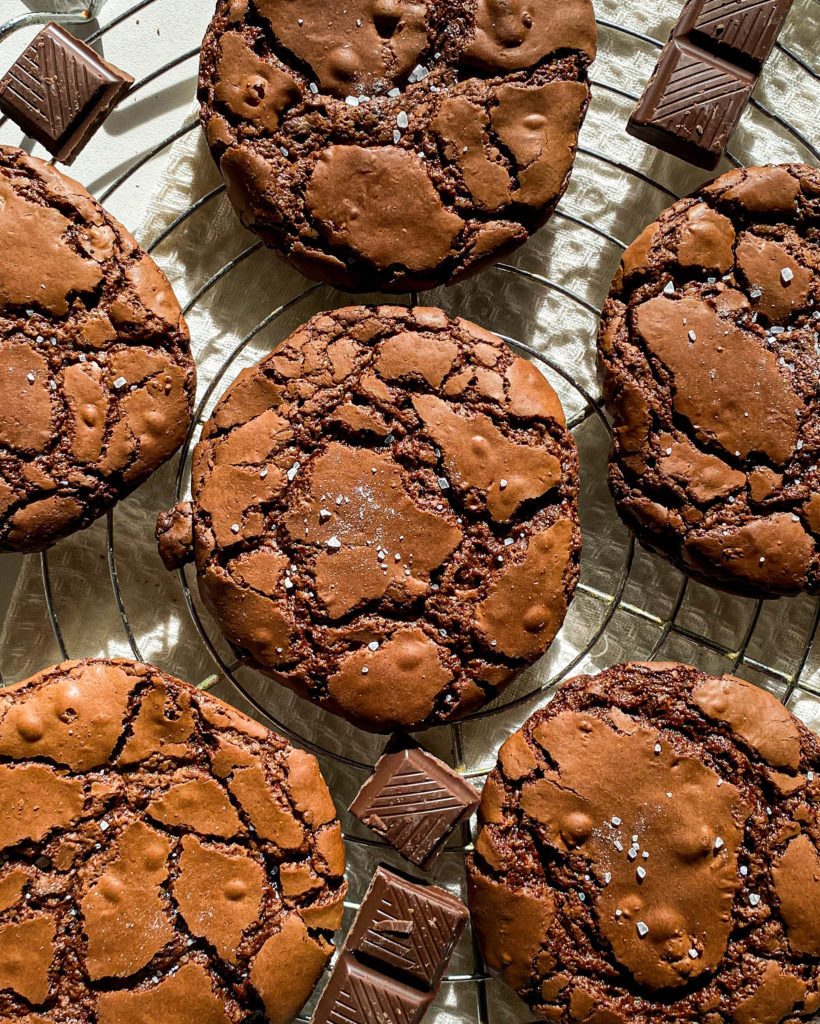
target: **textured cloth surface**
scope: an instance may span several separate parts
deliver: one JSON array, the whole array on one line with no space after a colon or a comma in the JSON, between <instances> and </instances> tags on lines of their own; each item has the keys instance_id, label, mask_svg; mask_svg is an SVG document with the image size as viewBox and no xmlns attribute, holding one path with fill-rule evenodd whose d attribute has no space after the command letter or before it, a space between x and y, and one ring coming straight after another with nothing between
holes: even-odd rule
<instances>
[{"instance_id":1,"label":"textured cloth surface","mask_svg":"<svg viewBox=\"0 0 820 1024\"><path fill-rule=\"evenodd\" d=\"M563 675L594 671L627 658L681 660L713 673L733 672L787 699L792 710L816 731L820 725L820 670L820 650L812 646L818 599L803 597L762 605L689 583L663 560L631 548L628 534L617 517L606 486L607 432L602 417L588 402L599 397L595 360L597 315L623 247L675 197L692 190L711 177L625 135L626 119L654 65L659 48L640 36L664 40L680 7L674 0L598 0L599 56L592 69L593 96L570 186L553 219L508 261L515 270L489 269L467 283L423 294L421 300L531 346L550 361L538 364L558 390L574 428L581 461L581 514L584 537L581 582L565 625L547 656L521 677L499 702L506 710L425 734L424 741L440 755L480 777L493 764L498 744L549 696L547 690L525 695ZM110 200L115 215L126 196L149 198L144 222L128 225L152 254L170 278L187 313L199 375L200 423L241 368L254 363L315 312L351 302L349 296L310 284L242 228L221 189L221 181L196 125L141 171L124 182ZM179 577L163 570L152 538L156 514L176 501L177 458L114 511L109 524L105 520L52 548L47 557L48 587L68 656L135 655L196 684L219 671L189 612ZM349 839L350 899L358 902L379 859L401 864L392 853L355 842L372 836L344 812L384 743L313 707L256 673L239 668L235 677L298 744L316 746ZM778 49L765 67L755 98L762 109L749 106L729 148L738 163L803 161L820 165L820 158L767 111L775 111L817 148L820 81ZM49 617L39 557L25 559L0 634L0 670L6 682L16 681L62 658ZM478 1021L505 1024L531 1021L531 1015L500 983L446 982L430 1022ZM816 70L820 35L820 0L796 0L779 42ZM180 1L156 0L171 12L180 55L198 46L203 18L199 11L186 20ZM155 26L144 12L127 18L110 35L150 48ZM434 878L456 891L464 889L463 857L457 846L440 859ZM474 965L469 929L451 964L450 975L471 975ZM104 151L106 185L129 165L131 157L113 147ZM203 610L203 634L228 665L233 658ZM248 702L222 677L217 694L248 711ZM186 497L189 463L184 463L180 497ZM5 128L0 141L16 143L20 136ZM175 221L198 200L203 203L174 228ZM0 590L12 572L0 561ZM189 95L193 95L195 58L190 58ZM184 122L192 125L197 114L190 108Z\"/></svg>"}]
</instances>

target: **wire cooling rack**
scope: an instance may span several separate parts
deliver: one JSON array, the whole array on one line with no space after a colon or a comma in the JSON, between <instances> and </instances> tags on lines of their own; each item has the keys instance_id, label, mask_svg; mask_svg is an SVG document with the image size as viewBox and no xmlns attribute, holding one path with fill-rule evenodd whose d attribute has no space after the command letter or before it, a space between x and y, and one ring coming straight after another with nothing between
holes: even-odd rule
<instances>
[{"instance_id":1,"label":"wire cooling rack","mask_svg":"<svg viewBox=\"0 0 820 1024\"><path fill-rule=\"evenodd\" d=\"M629 657L689 661L708 671L735 673L768 689L817 727L820 717L820 601L806 597L769 603L728 597L687 581L683 575L637 547L611 508L604 481L608 428L590 366L600 302L621 252L643 224L699 180L674 160L655 154L635 166L607 147L609 132L621 130L663 42L641 29L646 19L629 19L629 5L597 3L602 53L592 72L593 104L581 141L573 183L535 250L530 247L481 275L482 288L443 290L421 299L496 329L518 353L536 362L559 391L582 457L581 513L585 544L580 585L562 634L549 654L496 701L458 724L433 730L424 740L478 786L493 763L497 744L568 675ZM199 602L193 573L185 568L177 574L189 641L207 652L210 668L197 682L242 703L296 743L317 753L342 810L358 789L377 756L382 743L297 700L235 660ZM345 301L321 285L308 285L265 313L240 339L202 383L194 421L165 492L166 505L186 496L193 445L216 400L240 370L319 309ZM487 975L469 931L456 953L430 1021L514 1024L531 1020L527 1010ZM139 660L158 661L155 639L163 608L149 624L134 609L133 592L140 584L120 509L113 510L104 525L108 596L129 652ZM794 158L820 163L817 134L785 118L770 105L779 92L776 80L763 98L756 95L727 155L729 164ZM42 601L62 658L98 653L76 648L64 627L66 600L84 584L60 574L62 544L39 557ZM393 853L345 813L341 813L352 871L347 924L378 860L398 863ZM114 202L198 125L193 117L113 173L96 193L103 203ZM495 304L515 304L522 296L547 308L550 324L578 334L587 357L567 360L538 317L517 319L516 326L532 327L511 336L504 328L510 318L494 315ZM193 221L226 202L223 184L197 195L151 239L140 239L158 258ZM601 173L623 183L635 206L631 219L585 217L585 196ZM218 290L264 250L254 241L238 251L194 290L184 308L189 318L211 301ZM123 33L137 46L150 45L140 18L168 0L140 0L97 28L87 39L93 45ZM804 48L779 42L771 61L779 77L802 80L820 100L820 73L811 65L812 44ZM195 73L199 42L177 24L181 52L135 81L130 98L187 66ZM463 856L471 848L471 826L465 825L442 859L436 880L464 892ZM588 253L599 274L591 286L552 256L565 236L574 239L575 255ZM791 19L802 16L820 43L820 0L797 0ZM753 143L762 136L773 145L761 158ZM638 54L636 67L624 67L624 55ZM587 130L602 105L601 125ZM6 649L0 646L0 669L5 669ZM309 1021L310 1004L299 1020Z\"/></svg>"}]
</instances>

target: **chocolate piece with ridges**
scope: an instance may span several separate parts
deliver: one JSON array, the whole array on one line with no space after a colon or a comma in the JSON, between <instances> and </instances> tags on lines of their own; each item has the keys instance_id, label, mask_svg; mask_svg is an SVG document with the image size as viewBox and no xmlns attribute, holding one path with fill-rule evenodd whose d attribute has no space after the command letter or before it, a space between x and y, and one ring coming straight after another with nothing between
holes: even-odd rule
<instances>
[{"instance_id":1,"label":"chocolate piece with ridges","mask_svg":"<svg viewBox=\"0 0 820 1024\"><path fill-rule=\"evenodd\" d=\"M420 747L385 752L351 805L349 811L380 835L411 862L429 871L442 851L452 831L475 811L480 800L479 793L447 765Z\"/></svg>"},{"instance_id":2,"label":"chocolate piece with ridges","mask_svg":"<svg viewBox=\"0 0 820 1024\"><path fill-rule=\"evenodd\" d=\"M313 1017L314 1024L418 1024L438 992L444 972L469 916L462 901L439 887L420 884L380 865L370 885Z\"/></svg>"},{"instance_id":3,"label":"chocolate piece with ridges","mask_svg":"<svg viewBox=\"0 0 820 1024\"><path fill-rule=\"evenodd\" d=\"M681 25L688 25L689 38L709 52L724 56L741 67L759 71L770 52L794 0L690 0L681 18Z\"/></svg>"},{"instance_id":4,"label":"chocolate piece with ridges","mask_svg":"<svg viewBox=\"0 0 820 1024\"><path fill-rule=\"evenodd\" d=\"M395 974L408 983L434 990L438 988L445 968L466 924L468 912L462 901L439 887L419 884L381 866L377 870L345 943L345 949L379 968Z\"/></svg>"},{"instance_id":5,"label":"chocolate piece with ridges","mask_svg":"<svg viewBox=\"0 0 820 1024\"><path fill-rule=\"evenodd\" d=\"M685 40L673 38L666 46L638 105L630 116L627 128L628 133L670 153L706 169L713 169L717 164L751 94L755 79L753 75L717 57L699 50Z\"/></svg>"},{"instance_id":6,"label":"chocolate piece with ridges","mask_svg":"<svg viewBox=\"0 0 820 1024\"><path fill-rule=\"evenodd\" d=\"M134 78L103 59L91 48L54 23L49 23L36 37L0 82L0 109L36 141L40 143L60 161L70 164L85 146L99 126L133 83Z\"/></svg>"},{"instance_id":7,"label":"chocolate piece with ridges","mask_svg":"<svg viewBox=\"0 0 820 1024\"><path fill-rule=\"evenodd\" d=\"M431 994L420 991L362 965L349 953L339 959L323 992L312 1019L312 1024L419 1024L432 1000Z\"/></svg>"},{"instance_id":8,"label":"chocolate piece with ridges","mask_svg":"<svg viewBox=\"0 0 820 1024\"><path fill-rule=\"evenodd\" d=\"M716 167L751 95L757 77L794 0L688 0L637 106L630 116L627 126L628 133L687 161L710 170Z\"/></svg>"}]
</instances>

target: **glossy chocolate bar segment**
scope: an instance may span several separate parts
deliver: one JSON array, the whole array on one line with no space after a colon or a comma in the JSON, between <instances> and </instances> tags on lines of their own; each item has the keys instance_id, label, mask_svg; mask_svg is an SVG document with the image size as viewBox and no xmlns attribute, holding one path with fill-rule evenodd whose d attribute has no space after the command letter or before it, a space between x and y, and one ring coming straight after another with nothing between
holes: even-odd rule
<instances>
[{"instance_id":1,"label":"glossy chocolate bar segment","mask_svg":"<svg viewBox=\"0 0 820 1024\"><path fill-rule=\"evenodd\" d=\"M438 987L445 967L466 924L468 912L462 901L439 887L417 884L380 866L377 871L346 942L347 949L412 983L433 989Z\"/></svg>"},{"instance_id":2,"label":"glossy chocolate bar segment","mask_svg":"<svg viewBox=\"0 0 820 1024\"><path fill-rule=\"evenodd\" d=\"M705 169L715 168L751 94L755 79L754 75L700 50L681 39L673 38L667 45L637 107L630 117L627 131L632 135Z\"/></svg>"},{"instance_id":3,"label":"glossy chocolate bar segment","mask_svg":"<svg viewBox=\"0 0 820 1024\"><path fill-rule=\"evenodd\" d=\"M0 110L60 161L69 164L76 158L105 118L133 83L133 78L104 60L89 47L56 24L50 22L37 36L0 81Z\"/></svg>"},{"instance_id":4,"label":"glossy chocolate bar segment","mask_svg":"<svg viewBox=\"0 0 820 1024\"><path fill-rule=\"evenodd\" d=\"M792 0L688 0L637 106L629 117L627 133L710 171L716 167L751 95L761 68L791 7Z\"/></svg>"},{"instance_id":5,"label":"glossy chocolate bar segment","mask_svg":"<svg viewBox=\"0 0 820 1024\"><path fill-rule=\"evenodd\" d=\"M380 835L412 863L427 870L435 863L454 828L474 812L480 800L480 793L448 766L420 747L413 746L397 750L388 748L351 805L350 810L357 818Z\"/></svg>"},{"instance_id":6,"label":"glossy chocolate bar segment","mask_svg":"<svg viewBox=\"0 0 820 1024\"><path fill-rule=\"evenodd\" d=\"M363 900L355 920L314 1013L313 1024L418 1024L435 998L447 965L470 915L462 901L439 887L417 883L384 867L379 867Z\"/></svg>"},{"instance_id":7,"label":"glossy chocolate bar segment","mask_svg":"<svg viewBox=\"0 0 820 1024\"><path fill-rule=\"evenodd\" d=\"M770 52L794 0L690 0L680 21L690 20L688 31L691 41L706 50L753 71L759 71Z\"/></svg>"},{"instance_id":8,"label":"glossy chocolate bar segment","mask_svg":"<svg viewBox=\"0 0 820 1024\"><path fill-rule=\"evenodd\" d=\"M312 1019L313 1024L395 1024L419 1024L432 1000L431 994L419 991L360 963L350 954L342 954L334 968L318 1003Z\"/></svg>"}]
</instances>

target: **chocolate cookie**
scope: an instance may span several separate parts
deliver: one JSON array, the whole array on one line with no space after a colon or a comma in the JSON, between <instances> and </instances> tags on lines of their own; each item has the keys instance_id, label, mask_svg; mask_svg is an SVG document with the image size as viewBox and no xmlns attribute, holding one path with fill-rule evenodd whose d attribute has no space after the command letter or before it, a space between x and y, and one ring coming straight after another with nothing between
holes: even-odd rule
<instances>
[{"instance_id":1,"label":"chocolate cookie","mask_svg":"<svg viewBox=\"0 0 820 1024\"><path fill-rule=\"evenodd\" d=\"M820 1007L820 742L768 692L730 676L712 677L684 664L624 664L562 684L549 707L538 711L500 747L498 767L489 775L482 799L479 835L468 863L468 893L474 925L486 962L543 1018L565 1024L772 1024L814 1014Z\"/></svg>"},{"instance_id":2,"label":"chocolate cookie","mask_svg":"<svg viewBox=\"0 0 820 1024\"><path fill-rule=\"evenodd\" d=\"M260 1020L288 1024L311 993L333 950L330 937L341 921L345 891L343 843L335 809L314 757L300 750L222 702L149 666L125 660L92 660L60 664L0 693L0 1016L5 1024L135 1024L156 1019L172 1024L233 1024Z\"/></svg>"},{"instance_id":3,"label":"chocolate cookie","mask_svg":"<svg viewBox=\"0 0 820 1024\"><path fill-rule=\"evenodd\" d=\"M619 513L643 543L700 581L759 598L820 590L820 422L818 396L820 355L820 171L800 164L734 170L668 209L627 248L603 311L599 343L605 398L614 423L609 480Z\"/></svg>"},{"instance_id":4,"label":"chocolate cookie","mask_svg":"<svg viewBox=\"0 0 820 1024\"><path fill-rule=\"evenodd\" d=\"M460 717L499 693L520 670L544 654L562 623L578 579L581 542L577 509L577 453L556 394L535 366L515 356L497 336L433 308L353 307L315 316L258 365L242 372L218 403L194 454L192 502L159 517L158 535L164 560L171 568L187 556L193 539L200 593L239 656L305 697L371 731L425 727Z\"/></svg>"},{"instance_id":5,"label":"chocolate cookie","mask_svg":"<svg viewBox=\"0 0 820 1024\"><path fill-rule=\"evenodd\" d=\"M189 426L195 381L187 328L167 279L128 233L81 186L45 163L17 149L0 147L0 484L0 550L36 551L91 523L142 482L181 445Z\"/></svg>"},{"instance_id":6,"label":"chocolate cookie","mask_svg":"<svg viewBox=\"0 0 820 1024\"><path fill-rule=\"evenodd\" d=\"M548 218L567 187L581 125L589 102L588 68L595 55L596 29L591 0L475 0L305 0L300 5L268 0L220 0L203 43L200 71L201 118L209 143L243 223L309 277L351 290L399 292L436 285L459 277L520 244Z\"/></svg>"}]
</instances>

